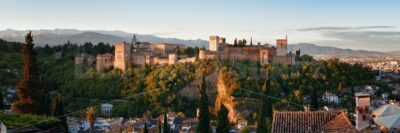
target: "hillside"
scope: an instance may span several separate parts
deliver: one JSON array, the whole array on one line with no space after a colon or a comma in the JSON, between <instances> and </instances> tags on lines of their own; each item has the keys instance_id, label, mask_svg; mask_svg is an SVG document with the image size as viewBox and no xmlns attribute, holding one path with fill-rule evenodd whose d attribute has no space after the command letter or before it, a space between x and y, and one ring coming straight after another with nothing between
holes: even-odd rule
<instances>
[{"instance_id":1,"label":"hillside","mask_svg":"<svg viewBox=\"0 0 400 133\"><path fill-rule=\"evenodd\" d=\"M387 52L388 54L393 55L400 56L400 51L391 51Z\"/></svg>"}]
</instances>

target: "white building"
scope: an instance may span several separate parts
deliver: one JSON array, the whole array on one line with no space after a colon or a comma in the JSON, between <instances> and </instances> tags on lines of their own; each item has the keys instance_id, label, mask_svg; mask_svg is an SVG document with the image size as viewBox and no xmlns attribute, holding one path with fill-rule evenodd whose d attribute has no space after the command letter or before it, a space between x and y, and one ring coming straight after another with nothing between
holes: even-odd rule
<instances>
[{"instance_id":1,"label":"white building","mask_svg":"<svg viewBox=\"0 0 400 133\"><path fill-rule=\"evenodd\" d=\"M101 114L104 116L111 116L113 105L111 104L105 103L107 104L102 104L101 107Z\"/></svg>"},{"instance_id":2,"label":"white building","mask_svg":"<svg viewBox=\"0 0 400 133\"><path fill-rule=\"evenodd\" d=\"M330 92L326 92L322 97L323 100L329 103L331 103L338 104L339 102L339 97L337 95Z\"/></svg>"}]
</instances>

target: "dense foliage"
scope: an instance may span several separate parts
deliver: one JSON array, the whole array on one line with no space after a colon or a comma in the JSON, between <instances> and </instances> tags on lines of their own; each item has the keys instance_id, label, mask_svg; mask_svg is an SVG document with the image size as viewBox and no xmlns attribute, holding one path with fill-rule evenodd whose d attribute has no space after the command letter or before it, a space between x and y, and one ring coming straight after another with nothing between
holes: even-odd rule
<instances>
[{"instance_id":1,"label":"dense foliage","mask_svg":"<svg viewBox=\"0 0 400 133\"><path fill-rule=\"evenodd\" d=\"M7 115L0 113L0 121L4 123L7 127L9 129L21 128L25 127L29 127L33 125L39 128L44 129L55 127L59 125L61 121L60 120L53 117L49 117L36 115L28 114L21 114Z\"/></svg>"},{"instance_id":2,"label":"dense foliage","mask_svg":"<svg viewBox=\"0 0 400 133\"><path fill-rule=\"evenodd\" d=\"M180 91L195 79L199 79L204 73L208 74L214 71L222 70L221 80L229 90L225 96L232 96L236 99L250 99L236 104L238 111L242 108L250 110L254 113L245 119L254 125L257 119L261 119L260 107L258 102L251 102L261 99L261 103L268 105L268 112L262 116L266 129L271 121L271 115L273 110L283 111L288 110L303 110L303 105L310 105L314 110L326 106L340 107L339 105L322 101L322 95L326 92L337 94L344 103L340 106L349 110L353 109L354 86L370 84L375 75L370 69L358 64L348 64L334 60L313 62L304 64L288 65L279 65L271 64L263 66L256 62L251 61L227 60L209 60L192 63L169 65L157 65L133 66L124 72L112 69L97 71L93 66L85 63L78 65L74 64L74 57L83 53L93 56L113 51L113 46L102 44L95 45L88 43L81 45L68 43L66 44L52 47L48 46L34 48L38 53L38 66L37 71L43 75L43 87L51 92L60 92L61 102L67 113L85 109L89 106L112 101L119 101L113 103L112 116L133 117L154 117L169 111L182 112L189 117L194 117L197 107L208 111L209 105L205 105L203 100L192 100L180 95ZM22 46L18 43L11 43L0 40L0 88L7 86L14 86L22 76L22 57L17 53ZM176 52L196 56L198 48L187 48ZM265 82L267 77L267 92L262 89ZM304 60L313 60L311 56L303 56ZM214 101L210 97L210 105ZM210 115L210 119L217 118ZM61 57L55 58L58 53ZM263 96L267 95L276 99Z\"/></svg>"}]
</instances>

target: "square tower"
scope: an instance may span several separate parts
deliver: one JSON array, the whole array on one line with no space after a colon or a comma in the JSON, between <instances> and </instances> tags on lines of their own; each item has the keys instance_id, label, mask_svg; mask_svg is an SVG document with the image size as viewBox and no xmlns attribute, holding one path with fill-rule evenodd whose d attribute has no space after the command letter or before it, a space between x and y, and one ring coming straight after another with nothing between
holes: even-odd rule
<instances>
[{"instance_id":1,"label":"square tower","mask_svg":"<svg viewBox=\"0 0 400 133\"><path fill-rule=\"evenodd\" d=\"M219 49L220 42L219 39L220 39L219 36L210 36L209 39L209 50L212 51L218 51Z\"/></svg>"},{"instance_id":2,"label":"square tower","mask_svg":"<svg viewBox=\"0 0 400 133\"><path fill-rule=\"evenodd\" d=\"M114 68L121 69L119 70L125 71L130 63L131 49L130 51L131 47L130 44L129 44L125 42L120 42L115 44L115 53Z\"/></svg>"},{"instance_id":3,"label":"square tower","mask_svg":"<svg viewBox=\"0 0 400 133\"><path fill-rule=\"evenodd\" d=\"M288 42L287 35L285 39L277 39L276 46L277 44L277 56L283 56L287 55L287 48Z\"/></svg>"}]
</instances>

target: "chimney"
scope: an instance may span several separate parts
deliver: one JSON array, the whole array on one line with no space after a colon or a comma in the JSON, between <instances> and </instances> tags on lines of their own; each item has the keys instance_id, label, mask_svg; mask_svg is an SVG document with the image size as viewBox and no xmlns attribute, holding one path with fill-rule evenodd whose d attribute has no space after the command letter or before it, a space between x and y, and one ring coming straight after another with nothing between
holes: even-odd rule
<instances>
[{"instance_id":1,"label":"chimney","mask_svg":"<svg viewBox=\"0 0 400 133\"><path fill-rule=\"evenodd\" d=\"M355 109L356 113L355 112L356 120L356 129L360 131L370 126L370 116L369 112L370 102L370 94L366 93L364 93L360 92L355 94L356 105Z\"/></svg>"}]
</instances>

